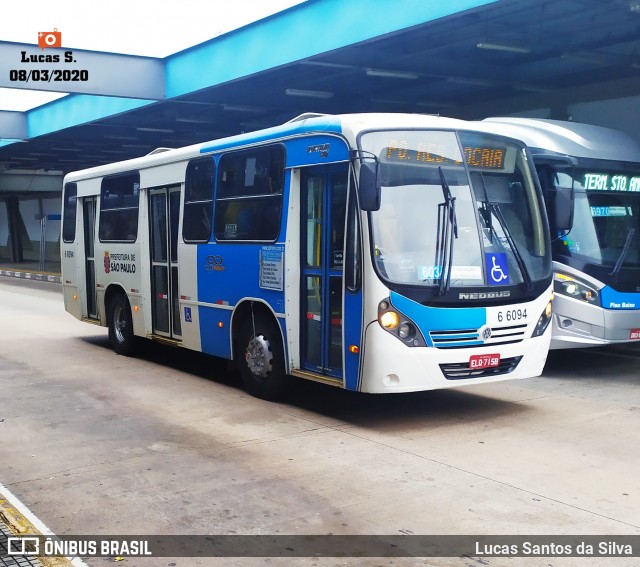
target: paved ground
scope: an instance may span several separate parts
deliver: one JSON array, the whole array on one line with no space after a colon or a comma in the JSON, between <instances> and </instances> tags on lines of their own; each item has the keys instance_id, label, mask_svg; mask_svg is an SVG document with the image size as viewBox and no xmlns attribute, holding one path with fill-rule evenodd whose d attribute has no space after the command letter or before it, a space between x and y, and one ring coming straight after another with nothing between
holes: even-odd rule
<instances>
[{"instance_id":1,"label":"paved ground","mask_svg":"<svg viewBox=\"0 0 640 567\"><path fill-rule=\"evenodd\" d=\"M79 322L64 312L59 285L0 278L0 480L56 534L640 534L640 396L639 349L629 348L552 352L542 378L460 389L383 397L352 394L316 384L298 383L285 403L266 403L246 395L221 363L200 355L149 343L134 360L114 355L108 346L105 329ZM409 559L154 559L125 559L122 566L261 565L414 565L515 566L632 565L638 560L604 559L413 558ZM103 565L111 559L87 559L88 565Z\"/></svg>"}]
</instances>

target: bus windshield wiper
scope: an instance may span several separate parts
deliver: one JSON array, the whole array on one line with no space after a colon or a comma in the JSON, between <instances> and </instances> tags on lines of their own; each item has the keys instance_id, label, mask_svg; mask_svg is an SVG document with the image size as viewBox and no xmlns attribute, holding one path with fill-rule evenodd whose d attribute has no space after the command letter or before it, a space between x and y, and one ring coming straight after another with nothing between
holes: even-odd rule
<instances>
[{"instance_id":1,"label":"bus windshield wiper","mask_svg":"<svg viewBox=\"0 0 640 567\"><path fill-rule=\"evenodd\" d=\"M487 192L483 173L480 173L481 186L483 190L484 200L481 205L480 213L486 226L488 230L488 238L490 243L493 243L493 237L494 235L492 219L492 214L489 208L490 203Z\"/></svg>"},{"instance_id":2,"label":"bus windshield wiper","mask_svg":"<svg viewBox=\"0 0 640 567\"><path fill-rule=\"evenodd\" d=\"M527 289L530 290L533 288L532 280L520 252L517 247L505 220L498 203L489 203L490 210L495 216L498 221L508 243L512 251L517 264L522 276Z\"/></svg>"},{"instance_id":3,"label":"bus windshield wiper","mask_svg":"<svg viewBox=\"0 0 640 567\"><path fill-rule=\"evenodd\" d=\"M630 227L628 231L624 246L616 263L612 271L609 275L613 276L617 275L620 270L628 252L630 248L633 238L635 234L635 227Z\"/></svg>"},{"instance_id":4,"label":"bus windshield wiper","mask_svg":"<svg viewBox=\"0 0 640 567\"><path fill-rule=\"evenodd\" d=\"M458 234L457 221L455 207L455 199L452 195L450 189L443 172L442 167L438 167L444 199L443 203L438 204L438 212L437 233L435 266L441 266L440 280L438 290L438 295L444 295L450 290L451 271L453 259L453 251L454 239L458 239Z\"/></svg>"}]
</instances>

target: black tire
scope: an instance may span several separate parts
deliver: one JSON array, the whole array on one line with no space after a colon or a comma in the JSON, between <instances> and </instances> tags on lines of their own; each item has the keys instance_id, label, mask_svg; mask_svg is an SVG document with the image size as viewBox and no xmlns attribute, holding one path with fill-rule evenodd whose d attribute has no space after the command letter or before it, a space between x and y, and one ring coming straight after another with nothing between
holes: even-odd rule
<instances>
[{"instance_id":1,"label":"black tire","mask_svg":"<svg viewBox=\"0 0 640 567\"><path fill-rule=\"evenodd\" d=\"M250 316L243 322L237 336L236 345L236 357L241 376L245 389L252 395L259 398L272 401L281 397L286 388L287 376L285 372L285 364L281 333L276 323L263 316L255 314L254 319Z\"/></svg>"},{"instance_id":2,"label":"black tire","mask_svg":"<svg viewBox=\"0 0 640 567\"><path fill-rule=\"evenodd\" d=\"M136 340L133 331L133 325L130 305L128 299L124 294L118 293L110 300L108 308L108 317L109 339L113 349L117 354L124 355L131 355L134 350Z\"/></svg>"}]
</instances>

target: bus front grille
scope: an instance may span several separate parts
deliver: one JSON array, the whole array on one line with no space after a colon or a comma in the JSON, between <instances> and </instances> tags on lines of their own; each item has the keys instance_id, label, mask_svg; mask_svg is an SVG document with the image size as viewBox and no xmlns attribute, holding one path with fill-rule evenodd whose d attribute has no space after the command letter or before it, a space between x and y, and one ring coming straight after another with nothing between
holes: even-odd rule
<instances>
[{"instance_id":1,"label":"bus front grille","mask_svg":"<svg viewBox=\"0 0 640 567\"><path fill-rule=\"evenodd\" d=\"M501 360L499 365L495 367L478 369L471 369L468 362L462 363L439 364L439 365L446 379L451 380L458 380L472 378L481 378L507 374L513 372L522 358L522 356L507 358Z\"/></svg>"},{"instance_id":2,"label":"bus front grille","mask_svg":"<svg viewBox=\"0 0 640 567\"><path fill-rule=\"evenodd\" d=\"M457 330L431 331L429 334L434 347L439 348L467 348L481 346L498 345L514 343L524 340L527 324L498 327L492 327L492 333L490 338L486 340L482 340L477 329L469 330Z\"/></svg>"}]
</instances>

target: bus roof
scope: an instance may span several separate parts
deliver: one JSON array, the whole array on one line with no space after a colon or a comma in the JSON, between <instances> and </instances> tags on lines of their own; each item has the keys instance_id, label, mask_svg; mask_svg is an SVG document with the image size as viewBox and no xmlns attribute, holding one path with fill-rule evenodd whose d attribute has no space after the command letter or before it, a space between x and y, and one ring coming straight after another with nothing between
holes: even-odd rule
<instances>
[{"instance_id":1,"label":"bus roof","mask_svg":"<svg viewBox=\"0 0 640 567\"><path fill-rule=\"evenodd\" d=\"M556 120L509 117L493 117L483 120L478 124L485 124L493 133L507 135L517 138L525 142L530 148L544 150L577 157L602 159L633 162L640 162L640 144L633 138L624 133L617 130L587 124Z\"/></svg>"},{"instance_id":2,"label":"bus roof","mask_svg":"<svg viewBox=\"0 0 640 567\"><path fill-rule=\"evenodd\" d=\"M255 143L280 140L289 137L307 134L319 133L340 134L348 136L356 136L361 130L403 128L411 129L420 128L434 128L468 130L475 130L478 123L469 122L457 119L430 115L391 113L364 113L360 114L326 115L305 114L281 125L253 132L245 133L175 149L169 149L124 161L112 163L70 173L65 176L65 183L98 177L191 159L207 153L233 148L237 148Z\"/></svg>"}]
</instances>

